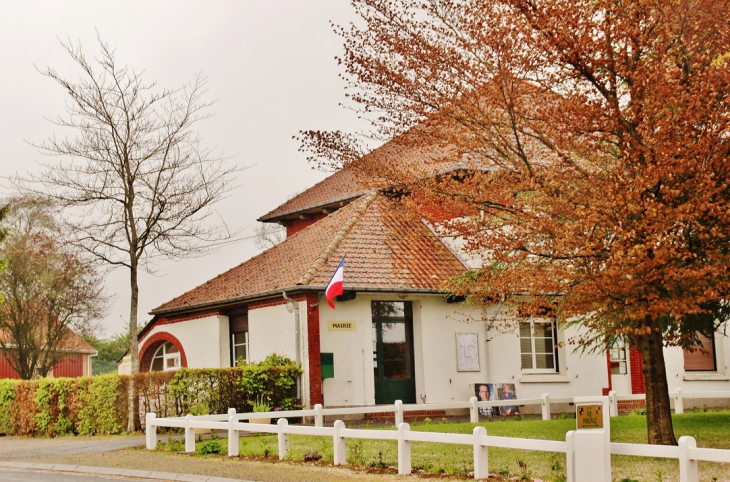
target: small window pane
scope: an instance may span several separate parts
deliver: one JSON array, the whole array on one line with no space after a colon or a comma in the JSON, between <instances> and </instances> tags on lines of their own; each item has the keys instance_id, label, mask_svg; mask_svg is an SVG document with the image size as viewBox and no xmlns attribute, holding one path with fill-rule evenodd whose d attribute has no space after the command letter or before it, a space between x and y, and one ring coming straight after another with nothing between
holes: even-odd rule
<instances>
[{"instance_id":1,"label":"small window pane","mask_svg":"<svg viewBox=\"0 0 730 482\"><path fill-rule=\"evenodd\" d=\"M171 357L166 359L166 369L171 369L178 368L180 365L180 358L176 356L175 357Z\"/></svg>"},{"instance_id":2,"label":"small window pane","mask_svg":"<svg viewBox=\"0 0 730 482\"><path fill-rule=\"evenodd\" d=\"M552 338L553 334L552 325L544 323L534 323L534 337L547 337Z\"/></svg>"},{"instance_id":3,"label":"small window pane","mask_svg":"<svg viewBox=\"0 0 730 482\"><path fill-rule=\"evenodd\" d=\"M536 353L552 353L553 349L553 340L544 338L535 338L535 349Z\"/></svg>"},{"instance_id":4,"label":"small window pane","mask_svg":"<svg viewBox=\"0 0 730 482\"><path fill-rule=\"evenodd\" d=\"M520 337L526 338L530 338L531 336L531 327L530 323L521 323L520 326Z\"/></svg>"},{"instance_id":5,"label":"small window pane","mask_svg":"<svg viewBox=\"0 0 730 482\"><path fill-rule=\"evenodd\" d=\"M174 345L170 343L166 343L165 347L166 351L166 354L178 353L179 352L178 348Z\"/></svg>"},{"instance_id":6,"label":"small window pane","mask_svg":"<svg viewBox=\"0 0 730 482\"><path fill-rule=\"evenodd\" d=\"M541 369L553 369L554 365L553 354L536 354L535 356L536 364L536 368Z\"/></svg>"},{"instance_id":7,"label":"small window pane","mask_svg":"<svg viewBox=\"0 0 730 482\"><path fill-rule=\"evenodd\" d=\"M150 370L154 372L159 371L163 371L164 366L163 363L163 359L162 357L158 357L153 359L152 363L151 368Z\"/></svg>"},{"instance_id":8,"label":"small window pane","mask_svg":"<svg viewBox=\"0 0 730 482\"><path fill-rule=\"evenodd\" d=\"M393 360L389 361L387 360L383 362L383 379L406 379L410 378L409 368L411 364L406 360Z\"/></svg>"},{"instance_id":9,"label":"small window pane","mask_svg":"<svg viewBox=\"0 0 730 482\"><path fill-rule=\"evenodd\" d=\"M522 369L531 369L533 368L532 363L532 355L530 354L523 354L521 357L521 361Z\"/></svg>"},{"instance_id":10,"label":"small window pane","mask_svg":"<svg viewBox=\"0 0 730 482\"><path fill-rule=\"evenodd\" d=\"M531 353L532 351L531 339L529 338L522 338L521 337L520 342L521 353Z\"/></svg>"},{"instance_id":11,"label":"small window pane","mask_svg":"<svg viewBox=\"0 0 730 482\"><path fill-rule=\"evenodd\" d=\"M234 347L234 353L236 362L240 359L244 360L244 361L248 359L247 352L247 346L245 345L238 345Z\"/></svg>"},{"instance_id":12,"label":"small window pane","mask_svg":"<svg viewBox=\"0 0 730 482\"><path fill-rule=\"evenodd\" d=\"M619 375L623 375L627 374L627 368L626 363L625 361L613 362L612 360L611 365L611 374Z\"/></svg>"}]
</instances>

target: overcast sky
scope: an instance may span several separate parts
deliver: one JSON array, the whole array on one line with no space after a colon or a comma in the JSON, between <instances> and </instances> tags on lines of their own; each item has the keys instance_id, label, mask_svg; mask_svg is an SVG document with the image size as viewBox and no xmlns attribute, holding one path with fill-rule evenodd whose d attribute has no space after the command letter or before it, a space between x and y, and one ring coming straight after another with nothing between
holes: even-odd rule
<instances>
[{"instance_id":1,"label":"overcast sky","mask_svg":"<svg viewBox=\"0 0 730 482\"><path fill-rule=\"evenodd\" d=\"M327 176L309 166L292 137L303 129L356 129L356 115L337 105L344 100L344 88L334 56L340 54L342 41L332 32L329 21L342 25L352 20L351 8L346 0L244 0L211 2L169 1L63 1L0 1L0 58L3 64L0 79L0 159L3 175L40 170L36 162L44 157L26 141L40 142L59 129L45 120L64 113L65 92L55 83L39 74L36 68L54 67L67 78L77 79L81 73L59 44L58 38L80 43L90 57L99 52L95 32L116 49L118 62L145 72L145 78L165 87L178 87L192 80L197 71L208 77L208 100L218 100L212 109L214 117L197 125L205 145L233 157L230 162L250 168L238 174L239 189L217 206L219 212L232 229L244 229L243 236L251 236L258 217ZM258 253L251 239L241 241L202 258L159 263L156 276L143 275L140 282L140 321L149 320L148 311ZM106 279L107 292L115 298L103 323L107 335L121 331L128 320L129 304L128 271L120 269ZM3 196L12 193L4 183Z\"/></svg>"}]
</instances>

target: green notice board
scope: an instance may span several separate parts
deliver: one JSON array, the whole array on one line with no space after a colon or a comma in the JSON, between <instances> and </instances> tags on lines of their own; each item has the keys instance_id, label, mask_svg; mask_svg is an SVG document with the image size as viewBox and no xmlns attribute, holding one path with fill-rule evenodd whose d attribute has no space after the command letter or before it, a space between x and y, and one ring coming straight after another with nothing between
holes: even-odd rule
<instances>
[{"instance_id":1,"label":"green notice board","mask_svg":"<svg viewBox=\"0 0 730 482\"><path fill-rule=\"evenodd\" d=\"M320 353L321 369L321 379L334 378L334 360L333 353Z\"/></svg>"}]
</instances>

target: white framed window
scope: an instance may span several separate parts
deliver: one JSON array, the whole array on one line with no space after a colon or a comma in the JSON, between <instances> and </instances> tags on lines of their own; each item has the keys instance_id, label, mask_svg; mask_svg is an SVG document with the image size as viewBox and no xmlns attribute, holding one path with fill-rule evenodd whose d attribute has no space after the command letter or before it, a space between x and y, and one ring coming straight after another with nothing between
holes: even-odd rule
<instances>
[{"instance_id":1,"label":"white framed window","mask_svg":"<svg viewBox=\"0 0 730 482\"><path fill-rule=\"evenodd\" d=\"M521 368L524 373L558 373L558 364L555 321L540 319L531 319L520 322L520 340Z\"/></svg>"},{"instance_id":2,"label":"white framed window","mask_svg":"<svg viewBox=\"0 0 730 482\"><path fill-rule=\"evenodd\" d=\"M181 358L179 350L176 346L169 342L166 342L158 348L153 356L150 371L167 371L176 370L181 367Z\"/></svg>"},{"instance_id":3,"label":"white framed window","mask_svg":"<svg viewBox=\"0 0 730 482\"><path fill-rule=\"evenodd\" d=\"M247 365L250 361L249 356L249 335L248 331L243 332L233 333L231 336L232 358L232 365L237 367L238 359L243 360Z\"/></svg>"},{"instance_id":4,"label":"white framed window","mask_svg":"<svg viewBox=\"0 0 730 482\"><path fill-rule=\"evenodd\" d=\"M625 342L623 337L619 337L614 342L609 351L611 372L612 375L625 375L628 373L627 360L627 352Z\"/></svg>"}]
</instances>

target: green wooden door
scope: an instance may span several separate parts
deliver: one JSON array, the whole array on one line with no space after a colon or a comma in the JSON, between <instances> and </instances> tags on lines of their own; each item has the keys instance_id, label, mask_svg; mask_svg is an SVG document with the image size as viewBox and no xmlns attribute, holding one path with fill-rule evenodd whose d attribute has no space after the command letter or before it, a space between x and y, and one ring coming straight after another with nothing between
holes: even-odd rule
<instances>
[{"instance_id":1,"label":"green wooden door","mask_svg":"<svg viewBox=\"0 0 730 482\"><path fill-rule=\"evenodd\" d=\"M415 403L415 373L413 359L413 335L412 308L410 302L394 302L372 301L373 355L375 390L375 404L390 404L397 400L401 400L405 403Z\"/></svg>"}]
</instances>

